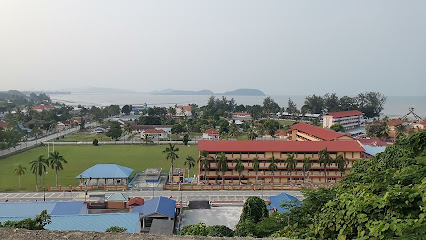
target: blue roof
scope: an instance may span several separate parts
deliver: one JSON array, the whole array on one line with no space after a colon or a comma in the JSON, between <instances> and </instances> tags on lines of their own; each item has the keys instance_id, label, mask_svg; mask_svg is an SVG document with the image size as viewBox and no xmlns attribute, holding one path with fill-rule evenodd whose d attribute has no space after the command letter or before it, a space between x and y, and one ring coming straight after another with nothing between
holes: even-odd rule
<instances>
[{"instance_id":1,"label":"blue roof","mask_svg":"<svg viewBox=\"0 0 426 240\"><path fill-rule=\"evenodd\" d=\"M138 206L133 209L133 212L137 212L140 213L141 217L150 216L148 215L157 214L161 214L169 217L173 219L175 215L176 201L171 199L160 196L152 199L145 202L144 205Z\"/></svg>"},{"instance_id":2,"label":"blue roof","mask_svg":"<svg viewBox=\"0 0 426 240\"><path fill-rule=\"evenodd\" d=\"M24 130L28 132L29 134L32 130L33 129L25 128L22 123L19 123L18 126L21 130Z\"/></svg>"},{"instance_id":3,"label":"blue roof","mask_svg":"<svg viewBox=\"0 0 426 240\"><path fill-rule=\"evenodd\" d=\"M267 206L267 209L270 210L276 208L278 212L282 213L290 211L289 210L289 208L283 208L279 206L285 203L292 201L296 201L296 206L299 206L301 202L295 197L286 193L281 193L281 194L274 196L269 197L268 199L270 200L271 204Z\"/></svg>"},{"instance_id":4,"label":"blue roof","mask_svg":"<svg viewBox=\"0 0 426 240\"><path fill-rule=\"evenodd\" d=\"M96 165L88 169L82 173L77 176L76 178L107 178L128 178L134 170L129 168L114 164L96 164Z\"/></svg>"},{"instance_id":5,"label":"blue roof","mask_svg":"<svg viewBox=\"0 0 426 240\"><path fill-rule=\"evenodd\" d=\"M51 230L68 231L76 230L81 231L86 231L105 232L106 229L112 226L116 226L123 227L127 228L126 232L133 233L140 233L140 226L139 215L134 213L106 213L104 214L94 214L72 215L67 215L51 216L51 224L46 225L45 229ZM22 217L0 217L0 222L4 222L9 220L13 221L25 219Z\"/></svg>"},{"instance_id":6,"label":"blue roof","mask_svg":"<svg viewBox=\"0 0 426 240\"><path fill-rule=\"evenodd\" d=\"M4 202L0 203L0 216L5 217L21 217L25 218L29 217L33 217L38 214L40 214L44 210L46 210L48 214L55 215L67 215L76 214L87 213L86 205L82 202L73 202L68 202Z\"/></svg>"},{"instance_id":7,"label":"blue roof","mask_svg":"<svg viewBox=\"0 0 426 240\"><path fill-rule=\"evenodd\" d=\"M385 151L386 147L387 146L374 146L364 145L363 148L365 149L365 153L369 154L369 155L373 156L377 154Z\"/></svg>"}]
</instances>

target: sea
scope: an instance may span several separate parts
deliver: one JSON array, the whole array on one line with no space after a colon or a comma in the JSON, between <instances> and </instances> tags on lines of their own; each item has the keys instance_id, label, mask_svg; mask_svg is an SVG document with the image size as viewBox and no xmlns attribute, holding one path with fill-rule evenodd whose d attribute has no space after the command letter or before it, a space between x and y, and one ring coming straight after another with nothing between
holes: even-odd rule
<instances>
[{"instance_id":1,"label":"sea","mask_svg":"<svg viewBox=\"0 0 426 240\"><path fill-rule=\"evenodd\" d=\"M72 93L70 94L51 94L50 97L54 102L58 102L73 106L81 105L86 107L95 106L108 106L112 104L117 104L121 106L128 104L139 106L146 104L149 106L167 107L177 105L197 104L199 106L206 105L210 96L204 95L154 95L143 93L87 93ZM426 118L426 96L387 96L387 100L382 112L383 116L396 117L402 117L408 113L410 107L414 107L414 112L421 117ZM303 104L306 96L272 95L271 98L282 107L287 107L290 97L299 109ZM258 104L261 105L266 96L226 96L227 100L233 98L237 104L250 105ZM223 97L219 95L215 97Z\"/></svg>"}]
</instances>

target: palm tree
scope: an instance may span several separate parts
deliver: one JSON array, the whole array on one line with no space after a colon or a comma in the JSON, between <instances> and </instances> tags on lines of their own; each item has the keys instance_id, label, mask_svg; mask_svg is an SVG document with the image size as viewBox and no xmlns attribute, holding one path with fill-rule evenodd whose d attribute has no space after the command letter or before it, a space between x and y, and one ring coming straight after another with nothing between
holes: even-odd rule
<instances>
[{"instance_id":1,"label":"palm tree","mask_svg":"<svg viewBox=\"0 0 426 240\"><path fill-rule=\"evenodd\" d=\"M398 125L397 127L396 125L395 131L396 129L395 138L395 139L399 139L402 136L404 136L407 130L405 126L403 125Z\"/></svg>"},{"instance_id":2,"label":"palm tree","mask_svg":"<svg viewBox=\"0 0 426 240\"><path fill-rule=\"evenodd\" d=\"M303 181L305 184L306 172L310 171L312 165L311 162L310 157L305 157L303 160L303 164L302 168L304 176L304 179ZM309 179L309 176L308 177Z\"/></svg>"},{"instance_id":3,"label":"palm tree","mask_svg":"<svg viewBox=\"0 0 426 240\"><path fill-rule=\"evenodd\" d=\"M239 185L241 185L241 175L244 170L245 167L244 166L241 158L239 157L235 159L234 158L235 165L234 170L238 172L239 176Z\"/></svg>"},{"instance_id":4,"label":"palm tree","mask_svg":"<svg viewBox=\"0 0 426 240\"><path fill-rule=\"evenodd\" d=\"M186 166L188 166L188 177L189 179L190 169L192 169L195 165L195 161L193 157L192 156L188 156L185 161L184 164Z\"/></svg>"},{"instance_id":5,"label":"palm tree","mask_svg":"<svg viewBox=\"0 0 426 240\"><path fill-rule=\"evenodd\" d=\"M287 158L285 162L285 165L287 170L290 174L290 184L292 181L292 170L293 172L296 168L297 164L297 160L295 160L294 155L295 154L288 154Z\"/></svg>"},{"instance_id":6,"label":"palm tree","mask_svg":"<svg viewBox=\"0 0 426 240\"><path fill-rule=\"evenodd\" d=\"M258 157L254 157L252 161L253 169L255 171L256 177L256 185L258 181L258 173L260 166L258 158L259 159Z\"/></svg>"},{"instance_id":7,"label":"palm tree","mask_svg":"<svg viewBox=\"0 0 426 240\"><path fill-rule=\"evenodd\" d=\"M229 125L228 136L231 138L236 138L238 133L237 128L235 124L231 124Z\"/></svg>"},{"instance_id":8,"label":"palm tree","mask_svg":"<svg viewBox=\"0 0 426 240\"><path fill-rule=\"evenodd\" d=\"M201 151L198 161L200 164L200 170L201 168L204 172L204 179L206 182L206 177L207 171L211 170L210 169L210 163L209 159L212 159L209 155L207 151L206 150L202 150L204 151Z\"/></svg>"},{"instance_id":9,"label":"palm tree","mask_svg":"<svg viewBox=\"0 0 426 240\"><path fill-rule=\"evenodd\" d=\"M36 179L36 191L38 191L38 185L39 183L37 181L39 175L41 181L41 177L46 171L47 166L48 168L49 162L45 159L44 155L40 155L37 160L34 160L30 162L31 166L31 170L34 175L35 175Z\"/></svg>"},{"instance_id":10,"label":"palm tree","mask_svg":"<svg viewBox=\"0 0 426 240\"><path fill-rule=\"evenodd\" d=\"M145 142L145 145L148 145L149 143L153 143L152 137L150 135L146 134L144 134L141 139Z\"/></svg>"},{"instance_id":11,"label":"palm tree","mask_svg":"<svg viewBox=\"0 0 426 240\"><path fill-rule=\"evenodd\" d=\"M323 164L324 169L325 179L325 183L327 183L327 165L330 166L332 162L332 159L329 154L326 147L318 153L319 157L319 162L321 167Z\"/></svg>"},{"instance_id":12,"label":"palm tree","mask_svg":"<svg viewBox=\"0 0 426 240\"><path fill-rule=\"evenodd\" d=\"M222 185L224 185L224 176L226 172L228 169L228 160L225 154L223 152L219 154L218 159L217 165L217 169L222 172Z\"/></svg>"},{"instance_id":13,"label":"palm tree","mask_svg":"<svg viewBox=\"0 0 426 240\"><path fill-rule=\"evenodd\" d=\"M19 188L21 188L21 175L24 175L26 170L27 170L25 166L24 168L21 164L18 164L15 169L14 171L17 176L18 174L19 180Z\"/></svg>"},{"instance_id":14,"label":"palm tree","mask_svg":"<svg viewBox=\"0 0 426 240\"><path fill-rule=\"evenodd\" d=\"M123 128L124 130L125 135L130 134L131 134L133 130L132 126L130 122L127 122L124 126ZM124 140L125 143L125 139L126 139L125 137L123 138Z\"/></svg>"},{"instance_id":15,"label":"palm tree","mask_svg":"<svg viewBox=\"0 0 426 240\"><path fill-rule=\"evenodd\" d=\"M343 156L343 154L339 154L336 158L335 160L336 166L337 164L338 169L341 173L341 175L342 177L344 173L346 168L347 167L349 163L348 159Z\"/></svg>"},{"instance_id":16,"label":"palm tree","mask_svg":"<svg viewBox=\"0 0 426 240\"><path fill-rule=\"evenodd\" d=\"M173 144L169 143L169 146L162 152L165 153L166 153L166 159L171 161L171 185L173 185L173 174L174 160L175 160L180 157L177 154L177 153L179 150L179 148L175 147L175 144Z\"/></svg>"},{"instance_id":17,"label":"palm tree","mask_svg":"<svg viewBox=\"0 0 426 240\"><path fill-rule=\"evenodd\" d=\"M63 170L63 167L62 162L66 164L67 162L64 158L64 157L60 155L58 151L54 151L53 153L50 153L50 157L46 160L49 161L51 168L55 170L56 176L56 186L58 186L58 171Z\"/></svg>"},{"instance_id":18,"label":"palm tree","mask_svg":"<svg viewBox=\"0 0 426 240\"><path fill-rule=\"evenodd\" d=\"M257 136L256 132L255 131L251 126L248 130L247 134L248 140L255 140Z\"/></svg>"},{"instance_id":19,"label":"palm tree","mask_svg":"<svg viewBox=\"0 0 426 240\"><path fill-rule=\"evenodd\" d=\"M278 170L278 166L277 164L280 160L275 158L273 155L269 160L270 163L268 167L268 170L272 172L272 181L274 184L274 172Z\"/></svg>"}]
</instances>

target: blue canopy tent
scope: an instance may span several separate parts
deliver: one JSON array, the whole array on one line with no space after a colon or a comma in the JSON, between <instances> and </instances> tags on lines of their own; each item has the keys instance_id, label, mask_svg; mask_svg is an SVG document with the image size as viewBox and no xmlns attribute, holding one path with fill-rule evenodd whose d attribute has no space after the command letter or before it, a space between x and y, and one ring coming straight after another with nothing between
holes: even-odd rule
<instances>
[{"instance_id":1,"label":"blue canopy tent","mask_svg":"<svg viewBox=\"0 0 426 240\"><path fill-rule=\"evenodd\" d=\"M288 203L288 204L292 204L296 206L299 206L301 203L302 202L295 197L286 193L281 193L281 194L274 196L269 197L268 199L270 200L271 204L269 205L267 205L267 209L270 210L275 210L281 213L287 212L292 208L290 207L281 207L280 205Z\"/></svg>"}]
</instances>

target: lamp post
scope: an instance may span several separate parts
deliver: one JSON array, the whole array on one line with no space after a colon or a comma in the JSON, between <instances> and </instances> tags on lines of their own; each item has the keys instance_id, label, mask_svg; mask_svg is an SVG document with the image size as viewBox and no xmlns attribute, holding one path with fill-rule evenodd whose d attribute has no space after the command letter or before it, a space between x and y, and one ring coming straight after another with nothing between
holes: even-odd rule
<instances>
[{"instance_id":1,"label":"lamp post","mask_svg":"<svg viewBox=\"0 0 426 240\"><path fill-rule=\"evenodd\" d=\"M45 191L45 187L43 187L43 201L46 201Z\"/></svg>"}]
</instances>

